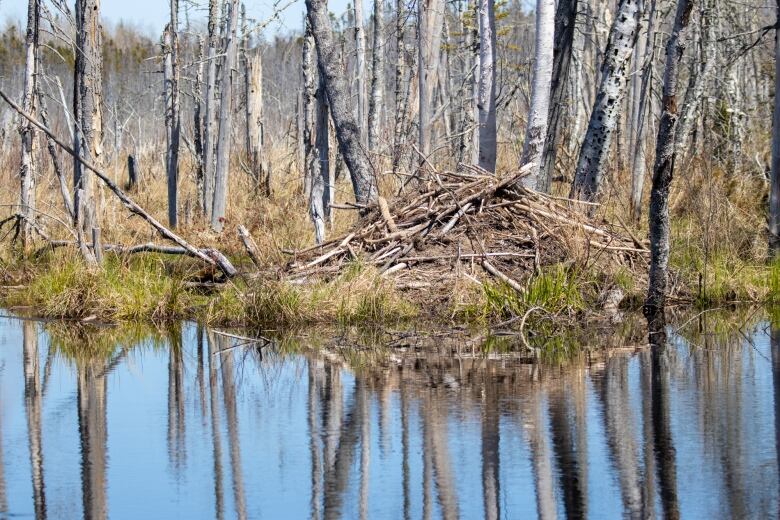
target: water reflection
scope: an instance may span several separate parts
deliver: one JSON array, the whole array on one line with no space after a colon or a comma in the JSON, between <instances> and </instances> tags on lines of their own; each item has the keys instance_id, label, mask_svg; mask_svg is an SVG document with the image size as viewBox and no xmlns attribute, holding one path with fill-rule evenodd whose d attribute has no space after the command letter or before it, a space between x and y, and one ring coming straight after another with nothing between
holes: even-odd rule
<instances>
[{"instance_id":1,"label":"water reflection","mask_svg":"<svg viewBox=\"0 0 780 520\"><path fill-rule=\"evenodd\" d=\"M0 320L0 516L56 517L320 518L465 518L704 517L777 518L780 478L780 331L761 323L744 335L687 334L653 333L650 347L631 352L601 353L563 367L527 364L510 356L470 354L401 354L380 365L353 368L339 355L234 348L229 337L189 324L153 337L75 335L66 341L56 340L33 321Z\"/></svg>"}]
</instances>

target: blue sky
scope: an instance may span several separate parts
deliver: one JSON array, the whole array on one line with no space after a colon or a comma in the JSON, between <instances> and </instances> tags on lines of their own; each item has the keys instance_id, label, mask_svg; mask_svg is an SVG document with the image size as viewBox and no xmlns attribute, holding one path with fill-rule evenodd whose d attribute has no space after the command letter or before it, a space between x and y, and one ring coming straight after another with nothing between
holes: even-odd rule
<instances>
[{"instance_id":1,"label":"blue sky","mask_svg":"<svg viewBox=\"0 0 780 520\"><path fill-rule=\"evenodd\" d=\"M112 23L122 20L132 23L147 32L154 34L160 34L168 18L168 0L102 0L101 9L105 21ZM297 0L280 15L280 21L269 25L266 31L266 35L278 32L284 33L297 30L301 27L304 8L304 0ZM23 20L26 15L27 0L0 0L0 21L10 20ZM249 16L258 20L264 20L270 17L274 10L274 0L244 0ZM208 0L194 0L196 6L191 9L191 19L205 19ZM331 11L341 15L350 0L330 0L329 5ZM180 0L182 10L188 2L184 0ZM287 0L282 0L278 3L285 4Z\"/></svg>"}]
</instances>

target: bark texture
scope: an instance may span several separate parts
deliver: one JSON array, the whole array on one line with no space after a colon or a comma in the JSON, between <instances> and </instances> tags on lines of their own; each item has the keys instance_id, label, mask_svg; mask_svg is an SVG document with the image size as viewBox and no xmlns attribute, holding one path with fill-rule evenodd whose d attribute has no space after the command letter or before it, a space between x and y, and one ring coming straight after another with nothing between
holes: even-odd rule
<instances>
[{"instance_id":1,"label":"bark texture","mask_svg":"<svg viewBox=\"0 0 780 520\"><path fill-rule=\"evenodd\" d=\"M36 135L35 127L28 121L23 119L20 126L21 140L20 197L20 214L25 218L21 225L21 237L22 243L25 247L31 238L32 229L35 218L35 183L36 167L35 163ZM40 9L39 0L28 0L27 26L25 41L25 63L22 105L23 110L31 114L36 113L36 91L37 85Z\"/></svg>"},{"instance_id":2,"label":"bark texture","mask_svg":"<svg viewBox=\"0 0 780 520\"><path fill-rule=\"evenodd\" d=\"M572 190L572 198L596 202L608 165L608 159L611 142L616 129L628 78L632 52L637 38L639 10L637 0L619 0L618 5L611 28L601 70L601 80L579 158Z\"/></svg>"},{"instance_id":3,"label":"bark texture","mask_svg":"<svg viewBox=\"0 0 780 520\"><path fill-rule=\"evenodd\" d=\"M310 23L317 50L319 69L324 84L340 150L350 174L356 201L361 204L368 204L374 202L377 196L376 180L365 149L360 142L360 134L354 114L350 106L347 84L343 70L340 63L338 51L333 38L327 4L324 0L306 0L307 15Z\"/></svg>"},{"instance_id":4,"label":"bark texture","mask_svg":"<svg viewBox=\"0 0 780 520\"><path fill-rule=\"evenodd\" d=\"M178 0L170 0L170 22L165 31L163 40L166 108L166 165L168 196L168 221L171 228L177 228L177 216L178 196L177 192L180 136L180 123L178 37Z\"/></svg>"},{"instance_id":5,"label":"bark texture","mask_svg":"<svg viewBox=\"0 0 780 520\"><path fill-rule=\"evenodd\" d=\"M556 10L555 5L555 0L537 0L536 9L536 25L535 52L532 83L531 102L523 151L520 163L520 167L533 163L534 165L528 175L523 178L523 186L537 190L545 141L547 135L548 115L550 104L551 83L554 58L554 35ZM562 5L566 1L561 0Z\"/></svg>"},{"instance_id":6,"label":"bark texture","mask_svg":"<svg viewBox=\"0 0 780 520\"><path fill-rule=\"evenodd\" d=\"M373 22L372 67L371 89L368 116L368 145L370 152L378 153L383 106L384 88L384 55L385 49L382 43L384 38L382 21L384 4L382 0L374 0Z\"/></svg>"},{"instance_id":7,"label":"bark texture","mask_svg":"<svg viewBox=\"0 0 780 520\"><path fill-rule=\"evenodd\" d=\"M773 114L772 129L771 185L770 192L769 231L769 242L771 254L776 258L780 249L780 29L775 30L775 102ZM777 0L777 22L780 26L780 0Z\"/></svg>"},{"instance_id":8,"label":"bark texture","mask_svg":"<svg viewBox=\"0 0 780 520\"><path fill-rule=\"evenodd\" d=\"M654 166L649 211L649 226L651 258L648 293L645 305L645 314L649 317L654 317L664 310L665 303L668 273L670 227L669 222L669 196L673 175L676 152L675 145L675 136L678 120L677 91L680 65L686 46L686 33L693 4L692 0L678 0L674 25L667 44L662 103L662 112L656 144L656 154Z\"/></svg>"},{"instance_id":9,"label":"bark texture","mask_svg":"<svg viewBox=\"0 0 780 520\"><path fill-rule=\"evenodd\" d=\"M478 0L479 36L479 63L478 102L479 144L478 163L480 167L490 172L495 172L497 148L497 134L495 96L495 84L496 80L495 61L496 57L495 50L496 43L495 24L494 0Z\"/></svg>"},{"instance_id":10,"label":"bark texture","mask_svg":"<svg viewBox=\"0 0 780 520\"><path fill-rule=\"evenodd\" d=\"M218 0L209 0L208 31L208 43L206 76L205 113L203 128L203 189L202 193L203 199L201 203L206 219L211 220L214 192L214 154L216 139L216 110L217 58L218 36L217 32L218 10Z\"/></svg>"}]
</instances>

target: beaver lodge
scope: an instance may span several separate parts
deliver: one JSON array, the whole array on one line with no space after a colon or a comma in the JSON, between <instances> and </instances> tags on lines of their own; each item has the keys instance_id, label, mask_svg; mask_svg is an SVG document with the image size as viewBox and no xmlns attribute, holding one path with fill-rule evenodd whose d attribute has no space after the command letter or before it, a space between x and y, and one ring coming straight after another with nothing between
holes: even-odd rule
<instances>
[{"instance_id":1,"label":"beaver lodge","mask_svg":"<svg viewBox=\"0 0 780 520\"><path fill-rule=\"evenodd\" d=\"M587 216L594 205L544 194L520 186L524 171L498 178L474 166L465 166L462 172L433 172L419 190L408 190L390 204L381 198L375 207L364 208L365 213L348 234L307 249L294 252L283 273L289 280L303 283L311 278L328 279L338 274L353 261L360 260L374 266L386 277L391 277L399 288L419 289L449 287L448 282L460 276L474 277L479 271L522 292L525 284L534 274L554 265L613 268L622 266L633 272L647 268L645 244L627 230Z\"/></svg>"}]
</instances>

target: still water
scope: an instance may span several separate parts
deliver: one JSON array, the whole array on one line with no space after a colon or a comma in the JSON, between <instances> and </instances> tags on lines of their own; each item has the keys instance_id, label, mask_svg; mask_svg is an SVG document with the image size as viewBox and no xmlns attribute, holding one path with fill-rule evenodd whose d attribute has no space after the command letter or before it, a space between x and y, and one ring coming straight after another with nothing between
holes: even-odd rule
<instances>
[{"instance_id":1,"label":"still water","mask_svg":"<svg viewBox=\"0 0 780 520\"><path fill-rule=\"evenodd\" d=\"M693 339L671 334L665 349L636 348L594 355L556 367L530 364L499 355L394 354L378 366L338 354L323 356L301 348L248 348L187 323L166 334L95 330L87 337L63 327L0 318L0 518L364 518L373 519L591 517L773 518L778 512L777 400L780 389L780 336L762 322L733 334L700 335Z\"/></svg>"}]
</instances>

